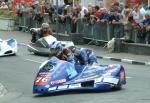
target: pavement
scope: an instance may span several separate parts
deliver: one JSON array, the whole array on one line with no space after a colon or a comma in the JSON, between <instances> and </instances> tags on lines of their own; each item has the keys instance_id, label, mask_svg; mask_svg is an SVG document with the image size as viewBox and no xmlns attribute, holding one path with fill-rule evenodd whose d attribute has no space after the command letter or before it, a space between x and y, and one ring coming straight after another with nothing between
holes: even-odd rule
<instances>
[{"instance_id":1,"label":"pavement","mask_svg":"<svg viewBox=\"0 0 150 103\"><path fill-rule=\"evenodd\" d=\"M127 53L109 53L107 49L99 46L91 45L76 45L79 47L83 47L90 48L94 50L98 58L102 59L106 59L120 62L129 63L139 65L150 65L150 56L144 55L139 55ZM3 39L15 38L18 42L19 45L27 46L25 45L28 44L30 41L31 37L32 36L28 33L17 31L0 31L0 38ZM0 83L0 97L6 94L7 92L6 88Z\"/></svg>"}]
</instances>

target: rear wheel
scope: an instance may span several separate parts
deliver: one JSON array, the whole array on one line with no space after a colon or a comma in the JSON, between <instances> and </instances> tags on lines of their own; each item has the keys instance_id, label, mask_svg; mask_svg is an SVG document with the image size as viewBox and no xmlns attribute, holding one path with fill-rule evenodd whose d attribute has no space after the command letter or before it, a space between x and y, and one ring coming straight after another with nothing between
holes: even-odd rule
<instances>
[{"instance_id":1,"label":"rear wheel","mask_svg":"<svg viewBox=\"0 0 150 103\"><path fill-rule=\"evenodd\" d=\"M122 88L122 84L118 84L114 86L113 89L114 90L121 90Z\"/></svg>"},{"instance_id":2,"label":"rear wheel","mask_svg":"<svg viewBox=\"0 0 150 103\"><path fill-rule=\"evenodd\" d=\"M122 89L122 85L126 83L125 77L125 73L124 70L122 70L119 75L119 80L118 84L114 86L115 87L113 88L118 90Z\"/></svg>"}]
</instances>

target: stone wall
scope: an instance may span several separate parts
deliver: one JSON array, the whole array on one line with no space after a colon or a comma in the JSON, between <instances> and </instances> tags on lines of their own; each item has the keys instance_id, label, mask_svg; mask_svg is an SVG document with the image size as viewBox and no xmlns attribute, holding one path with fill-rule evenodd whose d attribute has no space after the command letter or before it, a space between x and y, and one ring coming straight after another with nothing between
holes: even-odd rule
<instances>
[{"instance_id":1,"label":"stone wall","mask_svg":"<svg viewBox=\"0 0 150 103\"><path fill-rule=\"evenodd\" d=\"M11 19L1 18L0 19L0 30L13 30L14 28L15 21Z\"/></svg>"}]
</instances>

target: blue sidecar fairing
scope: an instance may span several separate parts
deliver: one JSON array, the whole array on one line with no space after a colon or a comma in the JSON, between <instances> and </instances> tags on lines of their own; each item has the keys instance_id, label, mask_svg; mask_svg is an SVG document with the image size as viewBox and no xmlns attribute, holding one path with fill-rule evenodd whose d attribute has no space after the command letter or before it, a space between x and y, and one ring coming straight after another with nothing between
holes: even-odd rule
<instances>
[{"instance_id":1,"label":"blue sidecar fairing","mask_svg":"<svg viewBox=\"0 0 150 103\"><path fill-rule=\"evenodd\" d=\"M119 64L114 64L106 66L106 65L85 66L75 65L70 63L66 61L59 60L55 58L52 59L48 60L43 63L42 64L36 76L33 87L33 93L37 93L42 94L52 93L61 91L76 90L94 90L96 91L109 90L113 88L120 89L124 83L125 85L126 83L125 71L124 68Z\"/></svg>"}]
</instances>

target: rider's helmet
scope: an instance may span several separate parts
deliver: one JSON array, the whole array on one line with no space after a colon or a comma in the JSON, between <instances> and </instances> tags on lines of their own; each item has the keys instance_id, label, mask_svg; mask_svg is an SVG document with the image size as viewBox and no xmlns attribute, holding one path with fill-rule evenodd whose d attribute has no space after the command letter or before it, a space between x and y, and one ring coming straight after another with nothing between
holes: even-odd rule
<instances>
[{"instance_id":1,"label":"rider's helmet","mask_svg":"<svg viewBox=\"0 0 150 103\"><path fill-rule=\"evenodd\" d=\"M146 10L148 11L145 11L145 17L146 19L150 17L150 10Z\"/></svg>"},{"instance_id":2,"label":"rider's helmet","mask_svg":"<svg viewBox=\"0 0 150 103\"><path fill-rule=\"evenodd\" d=\"M43 23L41 27L41 29L43 32L43 36L47 36L49 33L49 31L50 27L48 23Z\"/></svg>"},{"instance_id":3,"label":"rider's helmet","mask_svg":"<svg viewBox=\"0 0 150 103\"><path fill-rule=\"evenodd\" d=\"M55 54L57 56L61 53L62 47L62 46L61 42L57 41L54 41L50 47L52 54Z\"/></svg>"},{"instance_id":4,"label":"rider's helmet","mask_svg":"<svg viewBox=\"0 0 150 103\"><path fill-rule=\"evenodd\" d=\"M71 46L69 47L68 47L72 52L73 54L75 52L76 48L75 46Z\"/></svg>"}]
</instances>

